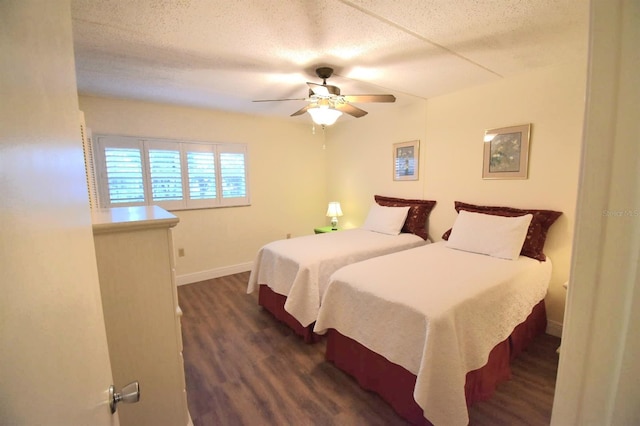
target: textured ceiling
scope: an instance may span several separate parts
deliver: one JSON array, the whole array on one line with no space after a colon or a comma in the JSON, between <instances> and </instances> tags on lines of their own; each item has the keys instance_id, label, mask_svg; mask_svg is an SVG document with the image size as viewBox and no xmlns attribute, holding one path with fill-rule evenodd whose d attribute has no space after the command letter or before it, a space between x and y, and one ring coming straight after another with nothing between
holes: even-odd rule
<instances>
[{"instance_id":1,"label":"textured ceiling","mask_svg":"<svg viewBox=\"0 0 640 426\"><path fill-rule=\"evenodd\" d=\"M429 98L561 62L585 59L589 0L180 0L71 0L78 86L79 93L164 102L255 114L287 116L305 105L304 101L252 103L255 99L305 98L308 91L306 81L322 83L313 71L319 66L332 66L336 72L327 83L339 86L343 94L392 93L401 103L414 97ZM393 108L394 104L355 104L370 112ZM308 119L306 114L291 120Z\"/></svg>"}]
</instances>

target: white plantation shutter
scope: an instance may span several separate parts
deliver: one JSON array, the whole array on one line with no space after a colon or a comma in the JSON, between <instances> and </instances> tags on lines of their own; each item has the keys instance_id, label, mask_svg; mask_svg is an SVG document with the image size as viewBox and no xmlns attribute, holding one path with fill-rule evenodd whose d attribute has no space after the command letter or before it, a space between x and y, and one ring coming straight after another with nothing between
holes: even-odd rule
<instances>
[{"instance_id":1,"label":"white plantation shutter","mask_svg":"<svg viewBox=\"0 0 640 426\"><path fill-rule=\"evenodd\" d=\"M249 200L247 188L246 145L220 145L219 150L222 185L222 195L221 204L226 206L237 205L244 205L249 204Z\"/></svg>"},{"instance_id":2,"label":"white plantation shutter","mask_svg":"<svg viewBox=\"0 0 640 426\"><path fill-rule=\"evenodd\" d=\"M197 208L215 205L219 205L217 184L216 145L210 144L183 144L183 151L186 155L187 174L188 178L187 191L188 196L187 205L191 208Z\"/></svg>"},{"instance_id":3,"label":"white plantation shutter","mask_svg":"<svg viewBox=\"0 0 640 426\"><path fill-rule=\"evenodd\" d=\"M144 180L142 164L142 154L140 149L130 148L108 148L105 153L106 170L109 193L109 199L112 204L131 203L136 203L143 202L145 198L144 189Z\"/></svg>"},{"instance_id":4,"label":"white plantation shutter","mask_svg":"<svg viewBox=\"0 0 640 426\"><path fill-rule=\"evenodd\" d=\"M157 205L170 210L249 205L246 164L247 149L245 144L227 144L201 143L102 135L96 137L95 156L100 173L99 178L99 191L105 207L132 205Z\"/></svg>"},{"instance_id":5,"label":"white plantation shutter","mask_svg":"<svg viewBox=\"0 0 640 426\"><path fill-rule=\"evenodd\" d=\"M144 166L144 154L142 141L130 138L116 137L106 138L102 136L96 136L94 157L98 171L98 187L102 203L105 207L120 206L142 205L146 201Z\"/></svg>"},{"instance_id":6,"label":"white plantation shutter","mask_svg":"<svg viewBox=\"0 0 640 426\"><path fill-rule=\"evenodd\" d=\"M183 207L184 203L182 173L182 167L180 146L175 143L171 143L151 141L145 141L148 155L148 161L149 179L150 183L152 204L157 204L169 209L178 209Z\"/></svg>"},{"instance_id":7,"label":"white plantation shutter","mask_svg":"<svg viewBox=\"0 0 640 426\"><path fill-rule=\"evenodd\" d=\"M96 174L97 174L95 162L93 155L93 147L91 133L87 128L86 141L86 149L87 154L85 162L89 195L90 209L96 209L100 207L100 199L98 189L98 184Z\"/></svg>"},{"instance_id":8,"label":"white plantation shutter","mask_svg":"<svg viewBox=\"0 0 640 426\"><path fill-rule=\"evenodd\" d=\"M194 200L205 199L215 199L217 195L216 185L215 162L214 152L205 153L201 152L187 152L187 161L189 181L189 198Z\"/></svg>"},{"instance_id":9,"label":"white plantation shutter","mask_svg":"<svg viewBox=\"0 0 640 426\"><path fill-rule=\"evenodd\" d=\"M152 197L154 201L180 200L183 198L182 187L182 179L180 155L180 151L156 150L149 150L149 162L152 193Z\"/></svg>"},{"instance_id":10,"label":"white plantation shutter","mask_svg":"<svg viewBox=\"0 0 640 426\"><path fill-rule=\"evenodd\" d=\"M93 149L90 129L86 127L84 113L80 110L80 129L82 141L88 194L90 207L92 210L100 207L97 184L95 159L94 161Z\"/></svg>"}]
</instances>

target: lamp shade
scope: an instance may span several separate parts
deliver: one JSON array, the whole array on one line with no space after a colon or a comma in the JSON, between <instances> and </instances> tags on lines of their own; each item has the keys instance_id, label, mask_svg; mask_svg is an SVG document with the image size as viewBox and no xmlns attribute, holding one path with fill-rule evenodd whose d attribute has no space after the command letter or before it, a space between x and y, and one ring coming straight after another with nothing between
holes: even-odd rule
<instances>
[{"instance_id":1,"label":"lamp shade","mask_svg":"<svg viewBox=\"0 0 640 426\"><path fill-rule=\"evenodd\" d=\"M316 124L321 125L331 125L335 123L338 118L342 115L341 111L331 108L325 105L322 105L317 107L308 109L307 112L311 115L312 119Z\"/></svg>"},{"instance_id":2,"label":"lamp shade","mask_svg":"<svg viewBox=\"0 0 640 426\"><path fill-rule=\"evenodd\" d=\"M340 204L339 202L329 202L327 211L326 216L329 217L336 217L341 216L343 215Z\"/></svg>"}]
</instances>

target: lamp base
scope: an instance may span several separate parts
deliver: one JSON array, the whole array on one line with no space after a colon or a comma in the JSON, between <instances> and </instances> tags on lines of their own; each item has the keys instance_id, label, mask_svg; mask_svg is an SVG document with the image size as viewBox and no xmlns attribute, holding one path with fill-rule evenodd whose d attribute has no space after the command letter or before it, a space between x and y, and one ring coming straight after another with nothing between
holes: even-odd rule
<instances>
[{"instance_id":1,"label":"lamp base","mask_svg":"<svg viewBox=\"0 0 640 426\"><path fill-rule=\"evenodd\" d=\"M337 226L338 222L337 217L332 217L330 224L331 223L332 230L337 230Z\"/></svg>"}]
</instances>

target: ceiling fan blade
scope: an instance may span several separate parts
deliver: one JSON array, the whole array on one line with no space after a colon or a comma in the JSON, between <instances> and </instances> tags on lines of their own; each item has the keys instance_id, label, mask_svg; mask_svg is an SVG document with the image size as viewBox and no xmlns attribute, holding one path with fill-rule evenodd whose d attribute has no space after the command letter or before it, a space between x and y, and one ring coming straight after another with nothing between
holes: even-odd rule
<instances>
[{"instance_id":1,"label":"ceiling fan blade","mask_svg":"<svg viewBox=\"0 0 640 426\"><path fill-rule=\"evenodd\" d=\"M289 98L285 99L279 99L261 100L254 100L251 102L267 102L286 101L304 101L309 100L306 98Z\"/></svg>"},{"instance_id":2,"label":"ceiling fan blade","mask_svg":"<svg viewBox=\"0 0 640 426\"><path fill-rule=\"evenodd\" d=\"M307 83L312 92L316 95L321 96L325 96L325 97L330 95L328 88L324 85L308 82Z\"/></svg>"},{"instance_id":3,"label":"ceiling fan blade","mask_svg":"<svg viewBox=\"0 0 640 426\"><path fill-rule=\"evenodd\" d=\"M341 103L335 105L335 109L336 109L344 113L346 113L357 118L359 118L368 114L367 112L350 104Z\"/></svg>"},{"instance_id":4,"label":"ceiling fan blade","mask_svg":"<svg viewBox=\"0 0 640 426\"><path fill-rule=\"evenodd\" d=\"M386 94L382 94L378 95L344 95L344 99L348 102L364 103L369 102L383 102L390 103L395 102L396 99L394 95Z\"/></svg>"},{"instance_id":5,"label":"ceiling fan blade","mask_svg":"<svg viewBox=\"0 0 640 426\"><path fill-rule=\"evenodd\" d=\"M290 115L293 116L291 117L301 115L305 113L308 109L314 105L315 104L309 104L297 111Z\"/></svg>"}]
</instances>

